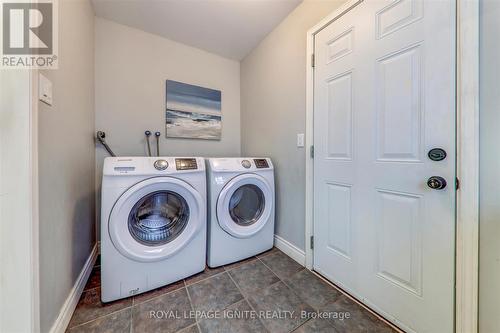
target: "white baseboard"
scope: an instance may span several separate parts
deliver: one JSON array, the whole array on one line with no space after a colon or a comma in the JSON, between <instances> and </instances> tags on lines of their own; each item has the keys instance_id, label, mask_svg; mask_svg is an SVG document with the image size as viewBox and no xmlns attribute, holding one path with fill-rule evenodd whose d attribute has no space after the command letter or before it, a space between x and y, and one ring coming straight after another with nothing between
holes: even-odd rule
<instances>
[{"instance_id":1,"label":"white baseboard","mask_svg":"<svg viewBox=\"0 0 500 333\"><path fill-rule=\"evenodd\" d=\"M293 244L288 241L277 235L275 235L274 238L274 243L276 247L303 266L305 266L305 252Z\"/></svg>"},{"instance_id":2,"label":"white baseboard","mask_svg":"<svg viewBox=\"0 0 500 333\"><path fill-rule=\"evenodd\" d=\"M74 311L83 292L83 290L91 273L97 258L98 252L98 244L96 244L92 250L86 262L71 291L62 307L56 320L52 326L49 332L52 333L64 333L70 321Z\"/></svg>"}]
</instances>

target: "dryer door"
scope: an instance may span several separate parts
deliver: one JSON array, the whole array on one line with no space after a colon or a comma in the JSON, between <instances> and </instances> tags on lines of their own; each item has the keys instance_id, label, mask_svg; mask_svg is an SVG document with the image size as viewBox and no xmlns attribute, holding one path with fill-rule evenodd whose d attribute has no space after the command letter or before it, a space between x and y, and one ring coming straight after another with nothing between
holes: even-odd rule
<instances>
[{"instance_id":1,"label":"dryer door","mask_svg":"<svg viewBox=\"0 0 500 333\"><path fill-rule=\"evenodd\" d=\"M244 174L231 179L222 190L219 195L217 203L217 216L219 224L223 230L235 237L242 238L250 237L260 231L269 220L273 211L274 199L274 194L270 185L264 178L256 174Z\"/></svg>"},{"instance_id":2,"label":"dryer door","mask_svg":"<svg viewBox=\"0 0 500 333\"><path fill-rule=\"evenodd\" d=\"M203 216L205 208L201 195L191 186L187 183L178 179L169 177L155 177L136 184L123 193L114 206L109 217L109 234L114 245L121 254L133 260L144 262L149 262L162 260L171 256L182 249L205 226Z\"/></svg>"}]
</instances>

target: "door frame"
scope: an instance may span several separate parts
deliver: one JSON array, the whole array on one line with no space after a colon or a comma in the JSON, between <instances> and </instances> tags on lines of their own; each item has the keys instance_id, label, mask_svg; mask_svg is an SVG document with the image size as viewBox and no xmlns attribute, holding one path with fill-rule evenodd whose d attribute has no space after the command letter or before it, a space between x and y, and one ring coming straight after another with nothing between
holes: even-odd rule
<instances>
[{"instance_id":1,"label":"door frame","mask_svg":"<svg viewBox=\"0 0 500 333\"><path fill-rule=\"evenodd\" d=\"M456 169L460 185L457 191L456 212L455 305L455 333L478 333L478 309L479 223L479 0L456 0L456 148L457 152ZM315 35L332 22L365 0L349 0L318 23L307 32L306 74L306 146L311 150L306 152L305 253L307 269L313 270L313 250L311 246L311 238L314 234L313 207L314 182L313 157L314 128L313 124L314 102L314 73L313 60Z\"/></svg>"},{"instance_id":2,"label":"door frame","mask_svg":"<svg viewBox=\"0 0 500 333\"><path fill-rule=\"evenodd\" d=\"M30 103L30 148L30 186L31 190L30 197L31 229L31 235L29 240L31 249L31 284L30 288L32 327L34 333L41 332L40 311L40 254L39 241L40 237L39 226L39 166L38 162L39 158L39 143L38 139L39 131L39 107L38 103L39 83L39 75L40 71L36 69L31 69L29 73Z\"/></svg>"},{"instance_id":3,"label":"door frame","mask_svg":"<svg viewBox=\"0 0 500 333\"><path fill-rule=\"evenodd\" d=\"M29 70L30 101L30 140L31 144L30 149L30 182L31 192L30 197L31 205L31 238L30 242L31 248L31 261L32 265L31 270L31 298L32 302L31 307L33 332L40 332L40 276L39 221L39 169L38 160L39 153L38 146L39 142L38 140L39 116L38 101L39 83L38 79L39 75L39 70Z\"/></svg>"},{"instance_id":4,"label":"door frame","mask_svg":"<svg viewBox=\"0 0 500 333\"><path fill-rule=\"evenodd\" d=\"M5 150L5 156L11 160L1 162L14 163L0 174L0 182L7 178L7 191L4 195L9 199L9 203L26 205L26 215L19 219L22 229L27 236L16 240L15 252L19 249L23 250L19 253L14 253L17 257L15 263L9 266L9 274L1 275L4 282L0 287L0 294L9 296L16 290L24 290L18 296L16 302L6 307L1 304L3 311L2 315L10 319L0 322L0 331L11 330L19 330L39 333L40 329L39 262L39 252L38 169L38 89L37 72L30 70L5 70L4 73L9 75L6 82L13 90L8 92L13 95L17 103L9 103L7 113L12 122L7 124L10 129L20 127L15 135L8 130L8 136L0 144L0 149ZM10 234L0 235L0 242L4 244L3 249L12 248L11 244L13 240ZM15 177L10 177L10 173L18 164L23 166ZM22 279L15 278L22 275Z\"/></svg>"}]
</instances>

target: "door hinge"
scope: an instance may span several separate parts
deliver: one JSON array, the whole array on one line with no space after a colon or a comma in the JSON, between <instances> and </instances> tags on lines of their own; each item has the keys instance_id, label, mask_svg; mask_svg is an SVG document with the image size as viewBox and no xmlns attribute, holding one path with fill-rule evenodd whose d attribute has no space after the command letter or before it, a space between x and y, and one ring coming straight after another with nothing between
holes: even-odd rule
<instances>
[{"instance_id":1,"label":"door hinge","mask_svg":"<svg viewBox=\"0 0 500 333\"><path fill-rule=\"evenodd\" d=\"M457 177L455 182L456 188L456 190L460 189L460 181Z\"/></svg>"},{"instance_id":2,"label":"door hinge","mask_svg":"<svg viewBox=\"0 0 500 333\"><path fill-rule=\"evenodd\" d=\"M315 65L315 54L311 54L311 65L314 69Z\"/></svg>"},{"instance_id":3,"label":"door hinge","mask_svg":"<svg viewBox=\"0 0 500 333\"><path fill-rule=\"evenodd\" d=\"M310 158L314 159L314 145L311 145L310 148Z\"/></svg>"},{"instance_id":4,"label":"door hinge","mask_svg":"<svg viewBox=\"0 0 500 333\"><path fill-rule=\"evenodd\" d=\"M314 236L310 236L310 249L314 249Z\"/></svg>"}]
</instances>

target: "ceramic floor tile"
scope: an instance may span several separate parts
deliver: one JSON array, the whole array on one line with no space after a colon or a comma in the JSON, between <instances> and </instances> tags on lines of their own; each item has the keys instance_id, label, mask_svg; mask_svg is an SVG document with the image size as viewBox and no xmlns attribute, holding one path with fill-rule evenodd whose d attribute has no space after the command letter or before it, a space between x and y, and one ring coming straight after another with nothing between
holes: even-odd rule
<instances>
[{"instance_id":1,"label":"ceramic floor tile","mask_svg":"<svg viewBox=\"0 0 500 333\"><path fill-rule=\"evenodd\" d=\"M305 303L287 286L283 282L279 282L265 289L259 291L250 296L248 300L254 309L259 313L265 313L266 317L261 319L268 330L273 333L281 333L289 332L296 328L305 322L308 318L303 314L309 314L315 310Z\"/></svg>"},{"instance_id":2,"label":"ceramic floor tile","mask_svg":"<svg viewBox=\"0 0 500 333\"><path fill-rule=\"evenodd\" d=\"M242 260L231 264L225 265L224 268L227 271L229 271L233 269L249 262L257 260L257 257L254 256L247 259Z\"/></svg>"},{"instance_id":3,"label":"ceramic floor tile","mask_svg":"<svg viewBox=\"0 0 500 333\"><path fill-rule=\"evenodd\" d=\"M311 319L308 321L293 332L296 333L337 333L337 332L326 320L316 319Z\"/></svg>"},{"instance_id":4,"label":"ceramic floor tile","mask_svg":"<svg viewBox=\"0 0 500 333\"><path fill-rule=\"evenodd\" d=\"M136 305L148 300L179 289L183 287L184 287L184 282L182 279L181 281L175 282L171 284L140 294L133 297L133 304Z\"/></svg>"},{"instance_id":5,"label":"ceramic floor tile","mask_svg":"<svg viewBox=\"0 0 500 333\"><path fill-rule=\"evenodd\" d=\"M188 327L177 332L178 333L198 333L200 332L197 325L195 324L193 325Z\"/></svg>"},{"instance_id":6,"label":"ceramic floor tile","mask_svg":"<svg viewBox=\"0 0 500 333\"><path fill-rule=\"evenodd\" d=\"M69 333L103 333L126 332L130 332L131 326L131 308L126 308L126 309L101 317L97 319L81 325L72 328L67 331Z\"/></svg>"},{"instance_id":7,"label":"ceramic floor tile","mask_svg":"<svg viewBox=\"0 0 500 333\"><path fill-rule=\"evenodd\" d=\"M211 268L207 266L204 271L185 279L185 280L186 285L188 285L199 282L200 281L220 273L224 272L224 267Z\"/></svg>"},{"instance_id":8,"label":"ceramic floor tile","mask_svg":"<svg viewBox=\"0 0 500 333\"><path fill-rule=\"evenodd\" d=\"M279 248L273 247L273 248L267 251L257 255L258 258L261 258L268 255L276 253L281 253L283 252L278 249Z\"/></svg>"},{"instance_id":9,"label":"ceramic floor tile","mask_svg":"<svg viewBox=\"0 0 500 333\"><path fill-rule=\"evenodd\" d=\"M101 273L100 266L97 266L93 268L90 276L85 287L84 286L84 291L91 289L96 288L101 286Z\"/></svg>"},{"instance_id":10,"label":"ceramic floor tile","mask_svg":"<svg viewBox=\"0 0 500 333\"><path fill-rule=\"evenodd\" d=\"M202 333L260 333L267 332L267 330L257 317L255 313L252 313L252 310L246 300L240 302L229 307L221 313L219 318L206 319L199 321L199 326Z\"/></svg>"},{"instance_id":11,"label":"ceramic floor tile","mask_svg":"<svg viewBox=\"0 0 500 333\"><path fill-rule=\"evenodd\" d=\"M261 259L279 278L283 280L288 278L305 268L292 259L281 252L275 252L275 253L262 257Z\"/></svg>"},{"instance_id":12,"label":"ceramic floor tile","mask_svg":"<svg viewBox=\"0 0 500 333\"><path fill-rule=\"evenodd\" d=\"M141 332L145 332L149 333L160 332L168 333L175 332L188 327L195 323L195 318L191 314L191 307L185 287L178 290L139 304L132 307L132 324L134 333Z\"/></svg>"},{"instance_id":13,"label":"ceramic floor tile","mask_svg":"<svg viewBox=\"0 0 500 333\"><path fill-rule=\"evenodd\" d=\"M228 332L267 332L277 333L294 331L300 333L318 332L347 333L391 333L395 332L390 326L307 270L276 248L267 252L236 263L213 269L208 268L203 272L187 279L129 298L103 304L100 299L100 256L98 259L68 327L68 332L93 332L97 333L132 332L136 333L163 332L190 333L209 332L219 333ZM208 319L199 317L197 325L192 310L205 311L219 310L225 317ZM330 315L330 319L320 319L308 316L315 313L315 309ZM237 312L240 318L234 318Z\"/></svg>"},{"instance_id":14,"label":"ceramic floor tile","mask_svg":"<svg viewBox=\"0 0 500 333\"><path fill-rule=\"evenodd\" d=\"M279 281L279 278L268 268L259 260L255 260L250 262L243 264L233 269L228 272L238 286L245 295L249 295L253 292L267 287Z\"/></svg>"},{"instance_id":15,"label":"ceramic floor tile","mask_svg":"<svg viewBox=\"0 0 500 333\"><path fill-rule=\"evenodd\" d=\"M336 300L341 294L339 291L332 287L308 270L305 269L289 278L284 281L294 292L308 304L317 309Z\"/></svg>"},{"instance_id":16,"label":"ceramic floor tile","mask_svg":"<svg viewBox=\"0 0 500 333\"><path fill-rule=\"evenodd\" d=\"M223 273L202 281L198 283L187 286L193 306L196 311L205 311L222 310L226 308L226 307L239 301L243 298L237 287L226 272Z\"/></svg>"},{"instance_id":17,"label":"ceramic floor tile","mask_svg":"<svg viewBox=\"0 0 500 333\"><path fill-rule=\"evenodd\" d=\"M392 328L355 302L343 294L338 300L321 308L320 311L326 313L330 313L330 319L327 319L330 324L340 333L391 333L395 332Z\"/></svg>"},{"instance_id":18,"label":"ceramic floor tile","mask_svg":"<svg viewBox=\"0 0 500 333\"><path fill-rule=\"evenodd\" d=\"M107 303L102 303L100 296L100 288L96 288L84 292L81 297L68 327L73 327L80 324L91 321L95 319L128 307L132 305L132 298L123 299Z\"/></svg>"}]
</instances>

